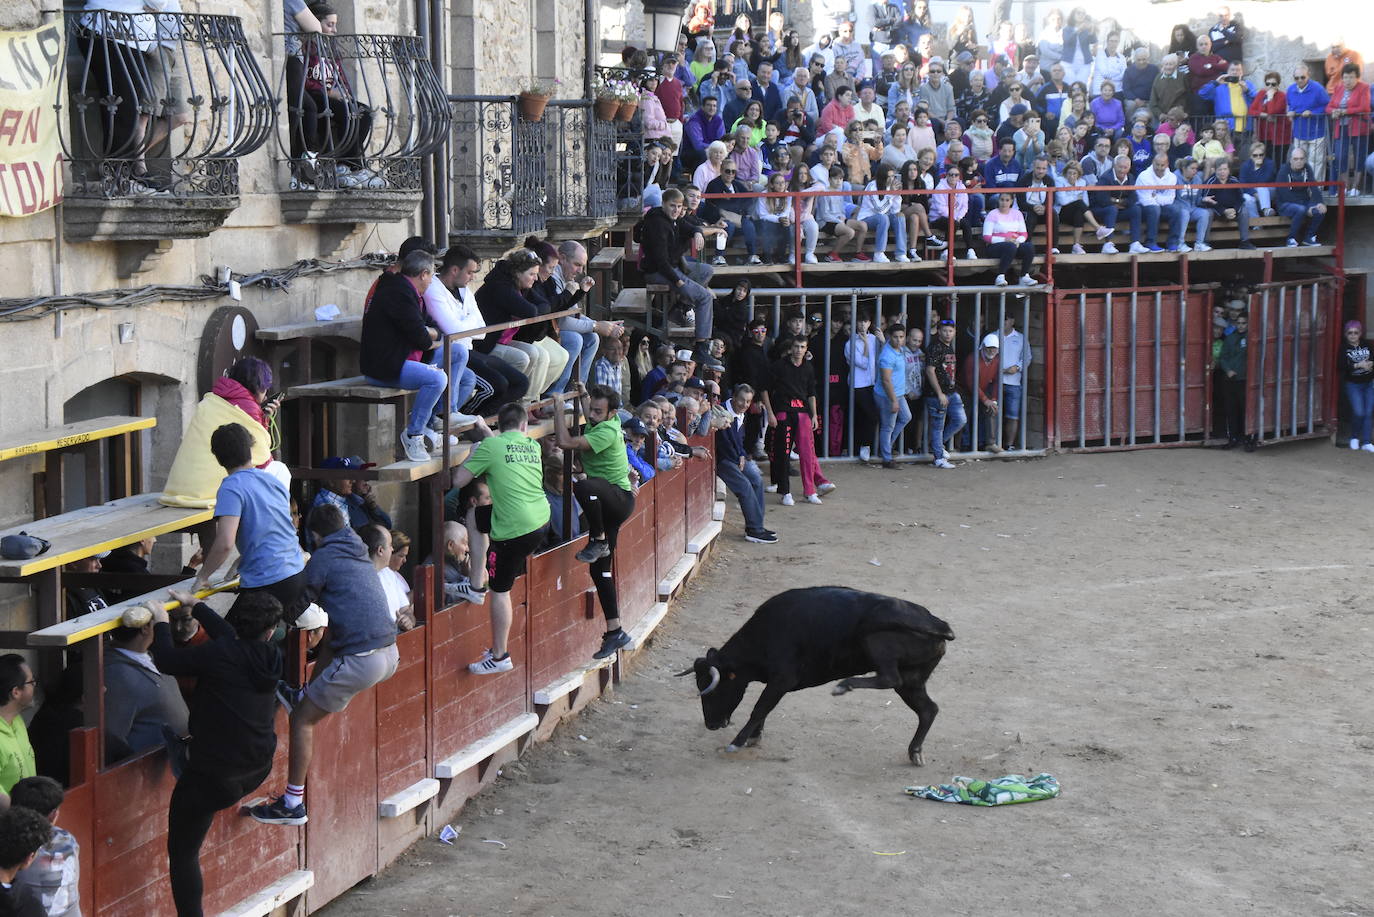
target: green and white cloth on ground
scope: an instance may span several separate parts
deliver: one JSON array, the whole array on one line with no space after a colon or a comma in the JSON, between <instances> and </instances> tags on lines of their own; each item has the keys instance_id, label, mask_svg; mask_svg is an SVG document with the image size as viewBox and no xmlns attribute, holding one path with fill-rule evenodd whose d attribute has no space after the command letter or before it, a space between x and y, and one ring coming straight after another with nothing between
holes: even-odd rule
<instances>
[{"instance_id":1,"label":"green and white cloth on ground","mask_svg":"<svg viewBox=\"0 0 1374 917\"><path fill-rule=\"evenodd\" d=\"M1023 775L1009 775L989 780L959 776L955 776L951 784L905 787L905 793L911 796L945 802L981 806L1005 805L1049 799L1059 796L1061 791L1058 781L1051 774L1043 773L1028 780Z\"/></svg>"}]
</instances>

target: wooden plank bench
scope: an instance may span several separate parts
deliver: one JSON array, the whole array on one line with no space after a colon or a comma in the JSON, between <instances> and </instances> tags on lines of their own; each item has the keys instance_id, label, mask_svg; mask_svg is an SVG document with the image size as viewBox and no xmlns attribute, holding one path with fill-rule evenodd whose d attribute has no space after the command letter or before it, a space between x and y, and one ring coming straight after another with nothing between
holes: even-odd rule
<instances>
[{"instance_id":1,"label":"wooden plank bench","mask_svg":"<svg viewBox=\"0 0 1374 917\"><path fill-rule=\"evenodd\" d=\"M213 509L167 507L158 502L159 493L132 496L25 524L0 532L0 536L23 532L49 540L53 546L46 552L30 559L0 559L0 577L25 577L162 534L187 528L212 520Z\"/></svg>"},{"instance_id":2,"label":"wooden plank bench","mask_svg":"<svg viewBox=\"0 0 1374 917\"><path fill-rule=\"evenodd\" d=\"M297 459L301 466L310 467L317 465L316 459L332 453L334 445L328 428L326 408L329 403L348 403L391 404L396 412L397 422L402 424L407 415L406 400L415 390L375 385L362 375L293 386L286 391L287 399L302 402L297 423ZM315 453L317 421L320 430L319 455Z\"/></svg>"},{"instance_id":3,"label":"wooden plank bench","mask_svg":"<svg viewBox=\"0 0 1374 917\"><path fill-rule=\"evenodd\" d=\"M156 425L156 418L116 415L103 417L47 428L0 435L0 461L83 445L103 439L152 428Z\"/></svg>"},{"instance_id":4,"label":"wooden plank bench","mask_svg":"<svg viewBox=\"0 0 1374 917\"><path fill-rule=\"evenodd\" d=\"M357 341L360 337L363 316L342 316L329 321L313 321L296 323L257 329L256 336L259 340L272 343L330 337L339 337Z\"/></svg>"},{"instance_id":5,"label":"wooden plank bench","mask_svg":"<svg viewBox=\"0 0 1374 917\"><path fill-rule=\"evenodd\" d=\"M624 255L623 248L616 246L606 246L599 250L588 262L588 272L596 281L596 285L593 289L597 304L601 309L609 311L613 297L617 295L621 287L620 270Z\"/></svg>"},{"instance_id":6,"label":"wooden plank bench","mask_svg":"<svg viewBox=\"0 0 1374 917\"><path fill-rule=\"evenodd\" d=\"M191 576L181 581L68 620L34 631L27 636L29 646L63 648L72 646L117 628L123 614L128 608L152 601L167 603L167 592L172 589L194 593L195 576ZM237 578L214 585L209 592L198 594L202 598L216 592L237 588L238 582Z\"/></svg>"}]
</instances>

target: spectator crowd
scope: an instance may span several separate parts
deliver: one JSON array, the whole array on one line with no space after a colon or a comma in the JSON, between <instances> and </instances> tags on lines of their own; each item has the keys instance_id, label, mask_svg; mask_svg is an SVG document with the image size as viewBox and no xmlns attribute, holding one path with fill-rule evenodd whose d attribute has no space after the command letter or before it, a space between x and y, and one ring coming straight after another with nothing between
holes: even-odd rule
<instances>
[{"instance_id":1,"label":"spectator crowd","mask_svg":"<svg viewBox=\"0 0 1374 917\"><path fill-rule=\"evenodd\" d=\"M1236 227L1239 248L1254 248L1248 230L1259 217L1283 216L1289 229L1280 246L1316 245L1330 193L1365 194L1374 168L1370 147L1370 92L1359 53L1337 43L1318 74L1301 63L1283 73L1246 60L1243 18L1223 8L1205 30L1178 25L1161 46L1123 30L1114 19L1050 9L1034 39L1026 27L1001 20L981 39L970 7L960 7L947 27L933 23L926 0L873 3L873 31L862 36L844 19L806 48L781 12L771 12L765 27L742 13L726 35L701 2L689 18L676 50L655 60L633 47L624 51L626 65L639 75L644 141L644 203L656 207L670 188L685 192L684 216L698 234L699 261L723 265L730 245L747 264L802 260L908 262L946 256L997 258L1001 280L1016 283L1033 251L1207 251L1215 224ZM799 200L761 195L809 191ZM1255 182L1288 187L1234 189Z\"/></svg>"}]
</instances>

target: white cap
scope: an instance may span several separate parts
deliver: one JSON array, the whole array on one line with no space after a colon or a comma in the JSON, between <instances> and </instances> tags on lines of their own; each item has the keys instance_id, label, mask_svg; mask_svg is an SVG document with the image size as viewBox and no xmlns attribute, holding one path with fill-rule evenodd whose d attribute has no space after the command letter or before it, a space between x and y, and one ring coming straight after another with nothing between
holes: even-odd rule
<instances>
[{"instance_id":1,"label":"white cap","mask_svg":"<svg viewBox=\"0 0 1374 917\"><path fill-rule=\"evenodd\" d=\"M300 614L293 625L300 630L313 630L328 625L328 614L318 605L311 602Z\"/></svg>"},{"instance_id":2,"label":"white cap","mask_svg":"<svg viewBox=\"0 0 1374 917\"><path fill-rule=\"evenodd\" d=\"M685 362L694 362L694 356L692 351L684 349L676 352L676 359Z\"/></svg>"},{"instance_id":3,"label":"white cap","mask_svg":"<svg viewBox=\"0 0 1374 917\"><path fill-rule=\"evenodd\" d=\"M982 341L982 346L985 348L1000 348L1000 341L998 335L994 333L988 333Z\"/></svg>"}]
</instances>

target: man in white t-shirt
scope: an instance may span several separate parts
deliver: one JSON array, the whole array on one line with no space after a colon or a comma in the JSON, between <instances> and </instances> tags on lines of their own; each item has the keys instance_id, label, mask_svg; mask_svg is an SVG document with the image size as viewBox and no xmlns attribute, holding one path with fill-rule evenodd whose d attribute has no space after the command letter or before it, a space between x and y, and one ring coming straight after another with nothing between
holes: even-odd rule
<instances>
[{"instance_id":1,"label":"man in white t-shirt","mask_svg":"<svg viewBox=\"0 0 1374 917\"><path fill-rule=\"evenodd\" d=\"M425 311L445 334L478 329L485 325L474 298L467 288L479 268L479 259L471 249L459 243L449 247L432 282L423 297ZM459 391L460 407L470 406L475 410L484 405L493 408L523 397L528 389L529 379L502 360L472 349L473 337L455 339L453 346L465 348L467 358ZM465 390L471 405L463 399Z\"/></svg>"},{"instance_id":2,"label":"man in white t-shirt","mask_svg":"<svg viewBox=\"0 0 1374 917\"><path fill-rule=\"evenodd\" d=\"M1005 428L1003 446L1007 449L1019 449L1020 418L1026 374L1032 361L1032 352L1025 335L1016 329L1016 316L1009 311L1005 316L1001 333L1002 410Z\"/></svg>"}]
</instances>

